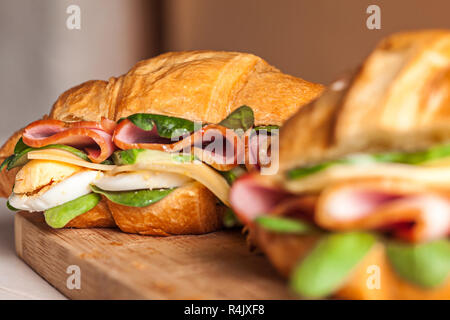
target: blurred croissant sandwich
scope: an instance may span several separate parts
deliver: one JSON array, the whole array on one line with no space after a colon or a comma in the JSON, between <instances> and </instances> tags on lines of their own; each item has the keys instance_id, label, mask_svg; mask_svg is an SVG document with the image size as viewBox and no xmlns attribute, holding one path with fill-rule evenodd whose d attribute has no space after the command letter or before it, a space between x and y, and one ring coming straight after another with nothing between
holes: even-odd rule
<instances>
[{"instance_id":1,"label":"blurred croissant sandwich","mask_svg":"<svg viewBox=\"0 0 450 320\"><path fill-rule=\"evenodd\" d=\"M238 179L233 185L229 199L236 213L249 229L249 239L262 249L281 274L290 278L290 287L302 297L313 298L334 297L352 299L450 299L450 40L450 31L424 31L395 34L383 40L353 76L334 82L321 97L301 109L285 123L280 132L280 170L276 176L249 174Z\"/></svg>"},{"instance_id":2,"label":"blurred croissant sandwich","mask_svg":"<svg viewBox=\"0 0 450 320\"><path fill-rule=\"evenodd\" d=\"M0 175L0 192L5 196L11 209L44 212L46 222L54 228L69 227L106 227L117 226L125 232L155 235L196 234L214 231L221 226L224 209L228 202L229 183L240 173L257 168L259 163L250 164L246 143L251 137L248 133L258 134L259 130L269 131L279 125L299 108L321 93L323 86L284 74L255 55L230 52L201 51L169 53L139 63L126 74L108 81L88 81L63 93L55 103L49 116L32 123L12 136L0 150L3 163ZM213 142L221 146L214 149L209 148Z\"/></svg>"}]
</instances>

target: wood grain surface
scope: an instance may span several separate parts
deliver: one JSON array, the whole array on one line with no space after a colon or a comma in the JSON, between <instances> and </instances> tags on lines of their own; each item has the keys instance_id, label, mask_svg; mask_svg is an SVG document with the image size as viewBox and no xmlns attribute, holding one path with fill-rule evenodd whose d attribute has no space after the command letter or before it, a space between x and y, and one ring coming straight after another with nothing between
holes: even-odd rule
<instances>
[{"instance_id":1,"label":"wood grain surface","mask_svg":"<svg viewBox=\"0 0 450 320\"><path fill-rule=\"evenodd\" d=\"M151 237L123 233L115 229L67 229L55 230L48 227L45 223L41 213L18 212L15 218L15 237L17 254L40 275L66 296L73 299L287 299L292 298L286 287L285 282L280 278L262 255L249 251L243 235L238 231L223 231L197 236ZM79 266L81 273L81 289L68 289L66 283L69 276L66 269L71 265Z\"/></svg>"}]
</instances>

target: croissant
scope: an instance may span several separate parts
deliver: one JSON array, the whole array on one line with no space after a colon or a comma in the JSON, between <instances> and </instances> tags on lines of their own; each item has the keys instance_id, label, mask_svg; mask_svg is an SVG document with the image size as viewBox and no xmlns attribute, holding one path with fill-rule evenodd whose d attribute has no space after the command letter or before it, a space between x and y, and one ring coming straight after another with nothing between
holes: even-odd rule
<instances>
[{"instance_id":1,"label":"croissant","mask_svg":"<svg viewBox=\"0 0 450 320\"><path fill-rule=\"evenodd\" d=\"M395 34L383 40L368 57L361 67L356 73L335 82L321 99L303 108L282 127L281 134L296 139L297 143L293 146L289 139L281 139L280 144L280 156L283 160L280 164L282 170L337 157L353 152L374 152L393 149L408 151L420 150L449 139L450 133L448 125L450 118L448 110L450 95L450 71L449 67L450 39L447 30ZM301 149L302 157L298 156Z\"/></svg>"},{"instance_id":2,"label":"croissant","mask_svg":"<svg viewBox=\"0 0 450 320\"><path fill-rule=\"evenodd\" d=\"M230 195L232 207L248 228L250 240L263 251L281 274L291 278L291 286L302 296L317 298L330 297L350 299L450 299L449 259L450 209L448 166L450 131L450 31L432 30L394 34L382 41L355 72L333 83L318 99L303 107L284 124L280 130L279 169L278 175L264 176L254 174L243 177L233 184ZM379 285L372 289L368 284L371 270L378 270ZM330 280L329 276L344 270L345 262L352 266L341 277ZM364 253L356 259L359 250ZM432 273L436 278L427 278Z\"/></svg>"},{"instance_id":3,"label":"croissant","mask_svg":"<svg viewBox=\"0 0 450 320\"><path fill-rule=\"evenodd\" d=\"M311 83L283 73L260 58L251 54L232 52L195 51L191 52L171 52L138 63L127 73L118 77L112 77L108 81L96 80L88 81L64 92L55 102L48 118L66 122L83 121L100 121L103 117L115 121L136 113L147 113L178 117L189 120L210 123L218 123L234 110L244 104L252 107L255 118L255 125L280 125L302 106L319 95L323 89L323 85ZM138 209L115 204L104 198L97 207L71 221L67 226L78 227L117 226L126 232L157 235L208 233L221 227L222 222L221 217L224 210L210 191L199 183L193 183L178 188L175 192L153 205ZM2 196L8 196L11 191L17 169L8 171L4 170L0 173L0 191ZM14 146L22 134L20 130L4 144L0 151L0 161L12 154Z\"/></svg>"}]
</instances>

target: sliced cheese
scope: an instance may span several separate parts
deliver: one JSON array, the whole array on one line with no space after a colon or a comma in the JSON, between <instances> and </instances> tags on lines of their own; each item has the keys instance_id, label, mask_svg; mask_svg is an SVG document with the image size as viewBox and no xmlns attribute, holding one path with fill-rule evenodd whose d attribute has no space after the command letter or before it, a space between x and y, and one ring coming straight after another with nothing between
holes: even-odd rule
<instances>
[{"instance_id":1,"label":"sliced cheese","mask_svg":"<svg viewBox=\"0 0 450 320\"><path fill-rule=\"evenodd\" d=\"M168 158L163 157L159 158L148 159L147 161L141 160L138 164L118 166L110 173L115 174L122 172L131 172L135 171L146 170L177 173L191 178L202 184L218 197L225 205L230 206L228 199L229 190L230 188L226 180L217 172L208 166L199 161L187 162L179 162Z\"/></svg>"},{"instance_id":2,"label":"sliced cheese","mask_svg":"<svg viewBox=\"0 0 450 320\"><path fill-rule=\"evenodd\" d=\"M450 166L444 167L433 167L388 163L374 163L370 164L348 165L335 165L316 173L306 177L285 181L285 186L287 190L295 193L306 192L317 192L332 184L351 179L372 178L387 178L400 179L420 184L427 186L445 189L450 189Z\"/></svg>"},{"instance_id":3,"label":"sliced cheese","mask_svg":"<svg viewBox=\"0 0 450 320\"><path fill-rule=\"evenodd\" d=\"M199 161L187 162L181 162L177 161L168 153L158 151L152 153L152 157L145 159L140 159L137 164L120 166L96 164L83 160L64 150L50 149L40 150L28 152L28 159L36 159L56 161L73 164L78 166L101 171L110 171L112 175L122 172L132 172L145 170L177 173L188 177L201 183L219 198L225 205L230 206L228 199L229 190L230 188L225 178L208 166Z\"/></svg>"},{"instance_id":4,"label":"sliced cheese","mask_svg":"<svg viewBox=\"0 0 450 320\"><path fill-rule=\"evenodd\" d=\"M92 163L84 160L67 151L58 149L46 149L40 150L30 151L27 155L28 159L35 159L56 161L66 163L72 164L78 166L95 170L104 171L111 171L117 166L113 165L107 165Z\"/></svg>"},{"instance_id":5,"label":"sliced cheese","mask_svg":"<svg viewBox=\"0 0 450 320\"><path fill-rule=\"evenodd\" d=\"M116 175L106 174L100 179L96 180L93 184L103 190L110 191L128 191L133 190L171 188L179 187L187 183L192 181L192 179L184 175L170 172L159 172L144 170L146 171L128 172L123 172Z\"/></svg>"}]
</instances>

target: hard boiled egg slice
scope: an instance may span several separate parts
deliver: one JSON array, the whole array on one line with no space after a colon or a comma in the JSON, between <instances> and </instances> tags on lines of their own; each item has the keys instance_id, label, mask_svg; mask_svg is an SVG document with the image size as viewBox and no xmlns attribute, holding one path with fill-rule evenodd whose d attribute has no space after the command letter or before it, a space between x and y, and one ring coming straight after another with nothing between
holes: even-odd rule
<instances>
[{"instance_id":1,"label":"hard boiled egg slice","mask_svg":"<svg viewBox=\"0 0 450 320\"><path fill-rule=\"evenodd\" d=\"M32 195L12 193L9 198L10 205L18 209L29 211L44 211L80 197L91 192L90 185L97 179L101 177L103 173L99 171L89 170L83 170L56 184L51 186L49 189L42 193L37 193L36 195Z\"/></svg>"},{"instance_id":2,"label":"hard boiled egg slice","mask_svg":"<svg viewBox=\"0 0 450 320\"><path fill-rule=\"evenodd\" d=\"M17 194L27 194L36 193L43 188L49 186L54 185L59 182L63 181L73 175L83 170L82 168L74 165L60 162L41 160L31 160L20 169L15 178L15 182L13 192Z\"/></svg>"},{"instance_id":3,"label":"hard boiled egg slice","mask_svg":"<svg viewBox=\"0 0 450 320\"><path fill-rule=\"evenodd\" d=\"M114 175L105 174L99 179L92 183L103 190L112 191L122 191L146 189L151 189L172 188L181 186L192 180L188 177L180 174L168 172L144 171L131 172L121 173Z\"/></svg>"}]
</instances>

